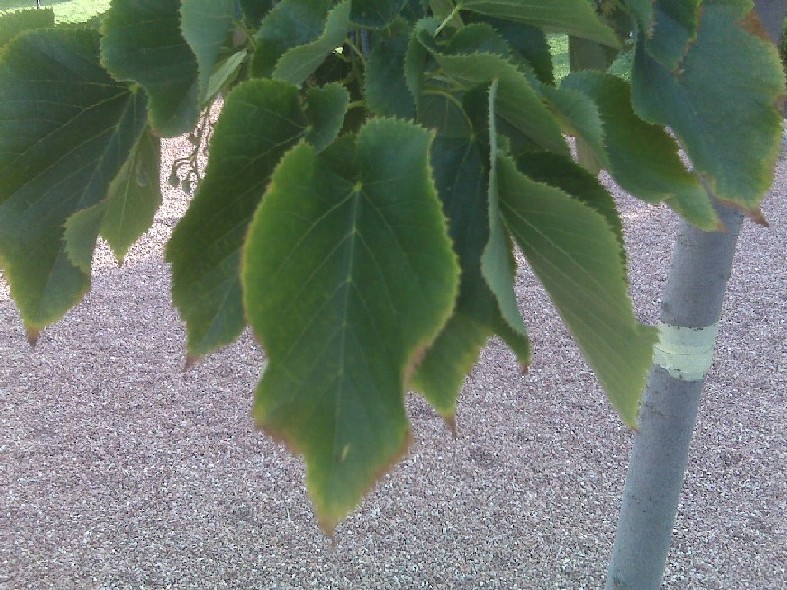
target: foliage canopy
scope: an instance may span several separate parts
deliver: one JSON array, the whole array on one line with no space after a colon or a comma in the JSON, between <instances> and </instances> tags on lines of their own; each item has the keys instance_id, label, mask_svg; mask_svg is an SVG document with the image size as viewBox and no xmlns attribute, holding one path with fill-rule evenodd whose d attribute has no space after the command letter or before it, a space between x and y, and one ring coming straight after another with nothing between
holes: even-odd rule
<instances>
[{"instance_id":1,"label":"foliage canopy","mask_svg":"<svg viewBox=\"0 0 787 590\"><path fill-rule=\"evenodd\" d=\"M51 11L26 11L0 17L0 262L31 339L79 302L90 287L92 252L101 236L120 260L150 225L159 203L159 138L190 132L213 101L223 100L204 178L166 248L173 275L173 299L187 325L189 363L235 340L250 324L269 360L256 394L254 415L260 427L306 457L308 486L321 524L330 531L383 472L406 450L410 435L402 397L408 387L421 392L450 423L464 376L491 335L502 337L526 368L531 354L525 323L514 294L516 246L542 282L623 420L633 427L657 333L636 320L627 292L625 247L615 202L597 178L604 169L626 190L649 203L664 203L705 231L719 229L713 195L740 208L757 221L779 149L784 78L777 50L766 38L748 0L431 0L114 0L102 18L80 26L55 26ZM546 35L569 34L573 59L583 67L556 84ZM624 78L607 69L622 54L633 64ZM687 168L678 151L683 149L693 165Z\"/></svg>"}]
</instances>

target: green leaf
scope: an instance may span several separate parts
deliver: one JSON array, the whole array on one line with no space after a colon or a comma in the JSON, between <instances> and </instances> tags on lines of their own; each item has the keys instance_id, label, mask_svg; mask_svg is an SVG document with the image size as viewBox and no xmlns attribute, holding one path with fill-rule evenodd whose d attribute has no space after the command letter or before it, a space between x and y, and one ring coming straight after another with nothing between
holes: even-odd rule
<instances>
[{"instance_id":1,"label":"green leaf","mask_svg":"<svg viewBox=\"0 0 787 590\"><path fill-rule=\"evenodd\" d=\"M495 299L481 273L481 256L489 238L488 176L483 154L484 148L458 105L447 96L429 96L419 122L439 130L432 147L431 158L437 187L449 225L450 236L461 266L460 289L454 314L426 354L412 379L412 386L422 393L445 419L452 423L457 399L465 378L489 336L499 334L516 353L521 365L528 365L530 351L527 337L509 328L503 319Z\"/></svg>"},{"instance_id":2,"label":"green leaf","mask_svg":"<svg viewBox=\"0 0 787 590\"><path fill-rule=\"evenodd\" d=\"M192 129L197 122L200 108L199 97L200 86L197 61L191 49L181 33L180 24L180 0L114 0L102 23L101 57L103 65L116 80L137 82L144 88L149 97L150 121L154 131L163 136L176 136Z\"/></svg>"},{"instance_id":3,"label":"green leaf","mask_svg":"<svg viewBox=\"0 0 787 590\"><path fill-rule=\"evenodd\" d=\"M211 98L217 96L222 90L226 90L236 79L241 67L248 57L248 54L245 49L232 54L218 64L209 80L206 96Z\"/></svg>"},{"instance_id":4,"label":"green leaf","mask_svg":"<svg viewBox=\"0 0 787 590\"><path fill-rule=\"evenodd\" d=\"M255 76L268 77L272 75L279 59L290 49L311 43L320 37L325 28L326 17L333 3L329 0L282 0L267 14L254 38L256 48L252 63L252 69Z\"/></svg>"},{"instance_id":5,"label":"green leaf","mask_svg":"<svg viewBox=\"0 0 787 590\"><path fill-rule=\"evenodd\" d=\"M585 38L614 47L618 46L619 42L613 31L601 21L587 0L459 0L456 5L459 9L472 11L485 15L522 23L537 27L547 32L563 33Z\"/></svg>"},{"instance_id":6,"label":"green leaf","mask_svg":"<svg viewBox=\"0 0 787 590\"><path fill-rule=\"evenodd\" d=\"M426 17L429 3L428 0L405 0L404 6L400 13L400 16L412 24L413 24L419 20Z\"/></svg>"},{"instance_id":7,"label":"green leaf","mask_svg":"<svg viewBox=\"0 0 787 590\"><path fill-rule=\"evenodd\" d=\"M653 25L654 7L655 0L623 0L623 2L631 13L641 29L646 35L651 34Z\"/></svg>"},{"instance_id":8,"label":"green leaf","mask_svg":"<svg viewBox=\"0 0 787 590\"><path fill-rule=\"evenodd\" d=\"M495 54L504 59L510 58L512 53L510 47L506 41L495 29L491 24L482 22L466 25L452 35L443 49L443 53L458 55L474 53L488 53Z\"/></svg>"},{"instance_id":9,"label":"green leaf","mask_svg":"<svg viewBox=\"0 0 787 590\"><path fill-rule=\"evenodd\" d=\"M625 0L639 27L639 35L651 57L668 70L677 69L690 43L694 43L701 16L703 0Z\"/></svg>"},{"instance_id":10,"label":"green leaf","mask_svg":"<svg viewBox=\"0 0 787 590\"><path fill-rule=\"evenodd\" d=\"M342 128L350 97L344 86L339 83L331 83L321 88L317 87L309 89L306 94L306 108L305 112L310 124L305 137L308 142L319 152L328 147L336 138Z\"/></svg>"},{"instance_id":11,"label":"green leaf","mask_svg":"<svg viewBox=\"0 0 787 590\"><path fill-rule=\"evenodd\" d=\"M229 94L214 131L206 173L186 214L176 227L167 248L167 259L173 266L173 300L187 326L189 362L235 340L246 325L242 303L240 276L240 257L248 226L277 164L286 151L307 135L324 147L338 132L349 98L343 88L335 86L324 90L314 89L309 93L308 116L303 110L296 87L284 82L265 80L251 80L241 84Z\"/></svg>"},{"instance_id":12,"label":"green leaf","mask_svg":"<svg viewBox=\"0 0 787 590\"><path fill-rule=\"evenodd\" d=\"M353 23L362 27L382 29L387 27L397 18L407 2L407 0L352 0L352 7L351 18Z\"/></svg>"},{"instance_id":13,"label":"green leaf","mask_svg":"<svg viewBox=\"0 0 787 590\"><path fill-rule=\"evenodd\" d=\"M498 187L501 211L506 223L539 280L544 286L602 384L612 404L628 425L635 427L640 397L651 362L656 333L655 329L636 323L628 296L624 268L617 236L604 217L585 204L554 187L533 181L518 171L515 165L509 158L500 156L498 160Z\"/></svg>"},{"instance_id":14,"label":"green leaf","mask_svg":"<svg viewBox=\"0 0 787 590\"><path fill-rule=\"evenodd\" d=\"M365 79L365 94L368 107L374 113L386 116L397 116L407 119L415 118L415 102L407 86L405 75L405 61L411 29L406 21L400 20L386 32L374 36L374 46L368 58Z\"/></svg>"},{"instance_id":15,"label":"green leaf","mask_svg":"<svg viewBox=\"0 0 787 590\"><path fill-rule=\"evenodd\" d=\"M670 71L653 59L640 41L637 47L632 75L632 99L636 113L647 121L669 127L681 141L698 174L706 176L711 190L719 198L735 204L757 219L762 219L758 205L771 182L773 168L781 146L782 117L776 105L784 96L784 75L775 45L765 38L748 1L744 0L705 1L696 41L690 45L678 71Z\"/></svg>"},{"instance_id":16,"label":"green leaf","mask_svg":"<svg viewBox=\"0 0 787 590\"><path fill-rule=\"evenodd\" d=\"M618 52L616 48L611 48L586 39L570 36L569 39L569 57L570 71L577 72L591 69L605 71L613 62Z\"/></svg>"},{"instance_id":17,"label":"green leaf","mask_svg":"<svg viewBox=\"0 0 787 590\"><path fill-rule=\"evenodd\" d=\"M47 8L38 10L34 9L30 10L23 10L0 15L0 49L7 45L13 38L26 31L44 28L54 27L55 23L54 13L51 8Z\"/></svg>"},{"instance_id":18,"label":"green leaf","mask_svg":"<svg viewBox=\"0 0 787 590\"><path fill-rule=\"evenodd\" d=\"M585 94L561 84L560 88L546 86L542 89L549 108L560 122L567 134L575 137L579 163L591 173L596 174L603 169L609 168L609 162L604 141L604 132L602 122L597 105Z\"/></svg>"},{"instance_id":19,"label":"green leaf","mask_svg":"<svg viewBox=\"0 0 787 590\"><path fill-rule=\"evenodd\" d=\"M415 24L405 55L404 72L406 84L416 103L416 109L420 108L420 103L426 82L426 74L434 68L435 62L425 45L420 39L433 37L440 22L435 19L423 19Z\"/></svg>"},{"instance_id":20,"label":"green leaf","mask_svg":"<svg viewBox=\"0 0 787 590\"><path fill-rule=\"evenodd\" d=\"M190 47L196 57L198 67L199 91L199 101L204 102L212 97L209 93L211 75L219 59L220 53L227 40L228 35L234 27L237 0L190 0L183 2L180 10L182 35Z\"/></svg>"},{"instance_id":21,"label":"green leaf","mask_svg":"<svg viewBox=\"0 0 787 590\"><path fill-rule=\"evenodd\" d=\"M488 183L488 205L489 239L481 258L481 272L496 300L501 314L511 329L522 335L526 335L526 329L518 309L514 287L515 269L511 241L506 230L500 213L497 172L498 154L496 125L495 124L498 83L496 79L490 86L488 98L489 141L490 167Z\"/></svg>"},{"instance_id":22,"label":"green leaf","mask_svg":"<svg viewBox=\"0 0 787 590\"><path fill-rule=\"evenodd\" d=\"M553 85L555 84L550 48L547 38L543 30L526 24L488 17L471 13L470 18L466 19L470 22L486 22L492 25L497 32L506 40L516 61L522 63L526 63L531 68L542 83Z\"/></svg>"},{"instance_id":23,"label":"green leaf","mask_svg":"<svg viewBox=\"0 0 787 590\"><path fill-rule=\"evenodd\" d=\"M374 482L408 448L409 432L403 401L406 380L423 351L437 335L451 313L457 288L458 270L427 161L431 134L410 123L392 119L373 119L363 127L354 141L349 136L319 155L307 143L294 148L280 162L250 228L244 253L243 278L245 304L250 322L270 359L256 393L254 415L261 427L306 457L307 482L321 526L329 530L351 509Z\"/></svg>"},{"instance_id":24,"label":"green leaf","mask_svg":"<svg viewBox=\"0 0 787 590\"><path fill-rule=\"evenodd\" d=\"M569 36L569 55L570 71L575 72L591 69L605 71L613 64L622 46L612 47L603 45L581 37ZM622 41L621 45L630 45L631 32L635 30L635 22L630 14L620 5L618 0L603 0L597 3L597 10L603 20L614 32L618 38Z\"/></svg>"},{"instance_id":25,"label":"green leaf","mask_svg":"<svg viewBox=\"0 0 787 590\"><path fill-rule=\"evenodd\" d=\"M328 12L325 23L325 27L320 36L312 42L289 49L277 62L272 74L272 78L290 82L297 85L302 84L345 39L349 23L350 7L350 0L345 0Z\"/></svg>"},{"instance_id":26,"label":"green leaf","mask_svg":"<svg viewBox=\"0 0 787 590\"><path fill-rule=\"evenodd\" d=\"M160 140L146 129L140 136L128 159L121 168L118 174L110 184L105 202L106 208L101 227L101 235L107 242L121 263L129 249L152 225L155 214L162 202L161 186L159 177L161 156L160 151Z\"/></svg>"},{"instance_id":27,"label":"green leaf","mask_svg":"<svg viewBox=\"0 0 787 590\"><path fill-rule=\"evenodd\" d=\"M76 29L58 30L51 29L28 33L11 42L0 58L0 260L25 324L34 340L38 330L59 319L82 298L90 283L89 266L98 225L85 240L64 241L64 225L69 217L100 202L131 152L145 124L146 117L144 96L130 92L127 85L114 82L99 64L99 35L97 31Z\"/></svg>"},{"instance_id":28,"label":"green leaf","mask_svg":"<svg viewBox=\"0 0 787 590\"><path fill-rule=\"evenodd\" d=\"M533 180L551 185L559 189L590 207L603 216L610 228L614 233L619 243L621 259L625 266L626 261L625 244L622 223L614 199L599 181L597 177L579 166L572 160L546 152L526 154L516 160L518 170Z\"/></svg>"},{"instance_id":29,"label":"green leaf","mask_svg":"<svg viewBox=\"0 0 787 590\"><path fill-rule=\"evenodd\" d=\"M65 234L66 250L71 261L89 275L98 234L105 238L120 264L131 246L151 227L156 212L162 201L159 176L160 164L160 141L147 131L143 131L128 158L108 187L106 198L95 205L72 214L65 223Z\"/></svg>"},{"instance_id":30,"label":"green leaf","mask_svg":"<svg viewBox=\"0 0 787 590\"><path fill-rule=\"evenodd\" d=\"M687 171L679 156L678 147L673 138L661 127L646 123L635 114L631 105L630 89L628 83L615 76L598 72L583 72L570 75L562 81L561 89L580 91L596 103L604 127L604 140L609 161L609 170L620 186L633 195L651 203L665 202L692 223L705 230L712 231L718 229L719 221L708 195L695 176ZM597 149L596 136L586 136L590 144Z\"/></svg>"},{"instance_id":31,"label":"green leaf","mask_svg":"<svg viewBox=\"0 0 787 590\"><path fill-rule=\"evenodd\" d=\"M646 45L649 54L664 67L669 70L677 69L690 44L696 40L698 25L701 19L702 0L655 0L653 4L653 19L650 28L646 30Z\"/></svg>"},{"instance_id":32,"label":"green leaf","mask_svg":"<svg viewBox=\"0 0 787 590\"><path fill-rule=\"evenodd\" d=\"M449 320L432 345L419 365L410 383L414 390L422 394L443 418L453 430L455 426L455 416L457 399L463 385L465 377L476 363L479 353L493 332L490 328L476 322L467 314L457 312Z\"/></svg>"}]
</instances>

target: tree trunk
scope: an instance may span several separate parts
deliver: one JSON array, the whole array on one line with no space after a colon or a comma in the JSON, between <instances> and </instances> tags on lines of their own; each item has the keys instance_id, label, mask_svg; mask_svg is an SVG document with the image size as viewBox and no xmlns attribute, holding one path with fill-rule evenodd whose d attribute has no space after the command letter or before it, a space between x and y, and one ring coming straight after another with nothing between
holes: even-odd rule
<instances>
[{"instance_id":1,"label":"tree trunk","mask_svg":"<svg viewBox=\"0 0 787 590\"><path fill-rule=\"evenodd\" d=\"M705 233L682 221L673 254L668 281L663 298L660 328L661 336L646 389L623 495L622 505L606 585L607 590L655 590L660 587L688 459L689 448L707 370L710 366L721 309L742 219L739 212L717 203L717 210L726 228L727 232ZM755 6L769 34L777 44L781 38L787 3L783 0L759 0Z\"/></svg>"},{"instance_id":2,"label":"tree trunk","mask_svg":"<svg viewBox=\"0 0 787 590\"><path fill-rule=\"evenodd\" d=\"M607 590L631 589L647 590L659 588L668 551L688 456L689 447L706 373L711 361L717 327L742 218L739 212L721 205L716 208L728 231L705 233L682 221L673 255L668 281L663 298L660 329L661 335L640 413L639 425L629 466L607 583Z\"/></svg>"}]
</instances>

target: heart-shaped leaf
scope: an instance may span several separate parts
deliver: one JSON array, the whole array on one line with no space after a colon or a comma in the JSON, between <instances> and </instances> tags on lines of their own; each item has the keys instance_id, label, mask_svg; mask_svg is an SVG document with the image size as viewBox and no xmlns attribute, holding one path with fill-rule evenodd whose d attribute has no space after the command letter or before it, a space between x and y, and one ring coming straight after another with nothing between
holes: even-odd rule
<instances>
[{"instance_id":1,"label":"heart-shaped leaf","mask_svg":"<svg viewBox=\"0 0 787 590\"><path fill-rule=\"evenodd\" d=\"M406 381L426 347L434 340L453 310L459 274L426 156L433 136L422 128L400 120L378 119L366 123L355 139L348 137L319 154L305 142L288 153L274 172L271 183L249 229L243 268L244 300L249 320L270 359L256 393L254 414L261 427L306 457L308 485L321 526L329 530L349 511L372 484L407 448L409 437L403 397Z\"/></svg>"},{"instance_id":2,"label":"heart-shaped leaf","mask_svg":"<svg viewBox=\"0 0 787 590\"><path fill-rule=\"evenodd\" d=\"M102 215L92 216L83 235L75 234L73 239L64 240L64 227L71 216L101 202L137 143L146 121L146 102L143 94L131 92L127 85L113 81L99 63L99 32L85 29L49 29L27 33L10 42L0 58L0 258L14 297L33 341L38 330L59 319L80 300L90 286L90 261L102 220ZM157 173L150 182L157 182Z\"/></svg>"}]
</instances>

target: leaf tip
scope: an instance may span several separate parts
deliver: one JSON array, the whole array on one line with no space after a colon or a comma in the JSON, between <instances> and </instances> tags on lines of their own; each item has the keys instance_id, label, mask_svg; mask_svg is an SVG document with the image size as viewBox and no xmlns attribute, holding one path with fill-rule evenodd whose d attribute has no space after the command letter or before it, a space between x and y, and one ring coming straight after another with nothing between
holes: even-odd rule
<instances>
[{"instance_id":1,"label":"leaf tip","mask_svg":"<svg viewBox=\"0 0 787 590\"><path fill-rule=\"evenodd\" d=\"M760 207L756 207L751 209L746 212L750 219L754 222L763 227L770 227L769 223L765 217Z\"/></svg>"},{"instance_id":2,"label":"leaf tip","mask_svg":"<svg viewBox=\"0 0 787 590\"><path fill-rule=\"evenodd\" d=\"M457 429L455 413L452 412L450 415L444 415L443 420L446 426L450 432L454 440L458 439L457 433Z\"/></svg>"},{"instance_id":3,"label":"leaf tip","mask_svg":"<svg viewBox=\"0 0 787 590\"><path fill-rule=\"evenodd\" d=\"M201 359L201 355L191 354L187 354L184 364L183 369L183 373L187 372Z\"/></svg>"},{"instance_id":4,"label":"leaf tip","mask_svg":"<svg viewBox=\"0 0 787 590\"><path fill-rule=\"evenodd\" d=\"M749 33L762 39L770 43L771 41L770 37L764 27L754 7L741 22L743 29Z\"/></svg>"},{"instance_id":5,"label":"leaf tip","mask_svg":"<svg viewBox=\"0 0 787 590\"><path fill-rule=\"evenodd\" d=\"M27 341L31 348L35 348L40 336L40 330L35 328L27 328Z\"/></svg>"},{"instance_id":6,"label":"leaf tip","mask_svg":"<svg viewBox=\"0 0 787 590\"><path fill-rule=\"evenodd\" d=\"M330 540L332 552L336 550L336 539L335 532L337 521L333 519L330 519L318 516L318 525L323 534Z\"/></svg>"},{"instance_id":7,"label":"leaf tip","mask_svg":"<svg viewBox=\"0 0 787 590\"><path fill-rule=\"evenodd\" d=\"M431 340L415 347L405 368L404 375L404 381L409 382L411 378L415 373L423 361L427 353L431 346Z\"/></svg>"}]
</instances>

